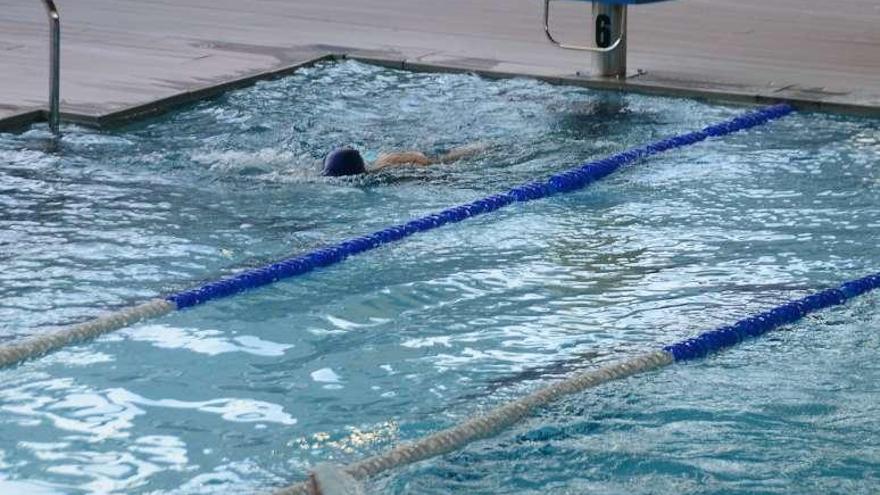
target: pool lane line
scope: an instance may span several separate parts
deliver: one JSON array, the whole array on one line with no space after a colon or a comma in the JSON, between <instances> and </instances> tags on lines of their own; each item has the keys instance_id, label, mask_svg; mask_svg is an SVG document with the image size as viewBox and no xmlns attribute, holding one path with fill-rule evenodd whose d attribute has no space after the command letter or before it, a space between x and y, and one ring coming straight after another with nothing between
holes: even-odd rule
<instances>
[{"instance_id":1,"label":"pool lane line","mask_svg":"<svg viewBox=\"0 0 880 495\"><path fill-rule=\"evenodd\" d=\"M78 342L92 339L142 320L156 317L294 277L340 262L347 258L405 238L417 233L432 230L448 223L456 223L471 217L489 213L518 202L526 202L581 189L609 175L625 165L667 151L695 144L711 137L719 137L755 127L786 116L796 110L790 104L780 104L759 109L697 131L675 136L584 164L554 175L545 180L522 184L502 193L486 197L360 237L350 239L299 256L286 259L159 299L111 313L81 324L61 328L55 331L26 338L19 342L0 346L0 368L7 367Z\"/></svg>"},{"instance_id":2,"label":"pool lane line","mask_svg":"<svg viewBox=\"0 0 880 495\"><path fill-rule=\"evenodd\" d=\"M746 340L760 336L777 328L794 323L808 315L835 306L842 305L854 298L880 288L880 272L793 301L739 321L653 351L592 370L578 373L539 389L523 397L472 417L459 424L414 441L402 444L388 451L342 467L323 464L316 467L309 475L309 481L299 483L277 490L274 495L331 495L337 493L350 493L323 488L322 477L327 479L327 485L345 485L357 487L359 483L386 471L455 451L474 441L492 436L526 418L535 410L568 395L572 395L608 382L659 369L674 363L695 360L721 351Z\"/></svg>"},{"instance_id":3,"label":"pool lane line","mask_svg":"<svg viewBox=\"0 0 880 495\"><path fill-rule=\"evenodd\" d=\"M68 326L54 331L28 337L16 342L0 346L0 369L18 364L26 360L40 356L80 342L90 340L140 321L159 317L171 313L176 309L172 303L164 299L153 299L151 301L112 312L82 323Z\"/></svg>"},{"instance_id":4,"label":"pool lane line","mask_svg":"<svg viewBox=\"0 0 880 495\"><path fill-rule=\"evenodd\" d=\"M448 223L456 223L471 217L489 213L517 202L525 202L544 198L555 194L579 190L611 174L626 164L670 150L698 143L710 137L722 136L761 125L792 113L795 109L786 103L753 111L727 121L707 127L702 130L676 136L616 154L604 159L593 161L554 175L545 180L519 185L503 193L490 196L457 206L360 237L350 239L295 257L290 258L195 288L171 295L166 298L179 309L183 309L297 276L341 262L347 258L405 238L417 233L432 230Z\"/></svg>"}]
</instances>

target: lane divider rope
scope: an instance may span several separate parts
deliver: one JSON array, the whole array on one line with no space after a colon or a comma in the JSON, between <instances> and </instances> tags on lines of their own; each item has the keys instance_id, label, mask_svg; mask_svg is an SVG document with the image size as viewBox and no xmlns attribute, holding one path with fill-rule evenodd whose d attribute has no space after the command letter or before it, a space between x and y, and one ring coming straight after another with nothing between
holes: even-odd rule
<instances>
[{"instance_id":1,"label":"lane divider rope","mask_svg":"<svg viewBox=\"0 0 880 495\"><path fill-rule=\"evenodd\" d=\"M725 326L650 352L593 370L579 373L563 380L544 387L520 399L504 404L452 427L418 440L403 444L383 453L343 467L322 464L310 474L309 480L277 490L274 495L348 495L362 492L359 483L384 472L423 460L446 454L462 448L473 441L489 437L528 417L534 410L567 395L575 394L611 381L658 369L675 363L698 359L723 350L747 339L757 337L782 326L794 323L809 314L834 306L841 305L858 296L880 288L880 272L819 292Z\"/></svg>"},{"instance_id":2,"label":"lane divider rope","mask_svg":"<svg viewBox=\"0 0 880 495\"><path fill-rule=\"evenodd\" d=\"M156 318L170 313L175 310L174 304L164 299L155 299L146 303L122 309L79 324L66 327L50 332L29 337L13 343L0 346L0 368L14 365L31 358L43 355L73 344L93 339L110 332L117 330L146 319Z\"/></svg>"},{"instance_id":3,"label":"lane divider rope","mask_svg":"<svg viewBox=\"0 0 880 495\"><path fill-rule=\"evenodd\" d=\"M277 262L167 297L179 309L183 309L259 287L338 263L351 256L375 249L383 245L398 241L417 233L432 230L449 223L456 223L475 216L489 213L517 202L525 202L544 198L557 193L578 190L611 174L626 164L673 149L695 144L708 138L722 136L764 124L792 113L795 109L786 103L760 109L698 131L676 136L616 154L604 159L593 161L552 176L548 179L524 184L513 188L506 192L479 199L470 203L449 208L430 215L319 249L306 254Z\"/></svg>"},{"instance_id":4,"label":"lane divider rope","mask_svg":"<svg viewBox=\"0 0 880 495\"><path fill-rule=\"evenodd\" d=\"M173 311L192 307L300 275L341 262L347 258L405 238L417 233L435 229L449 223L456 223L471 217L489 213L518 202L526 202L581 189L609 175L627 164L674 149L692 145L712 137L719 137L759 126L794 112L794 108L787 103L762 108L700 130L668 138L640 147L631 149L600 160L592 161L554 175L545 180L522 184L507 191L453 207L363 236L350 239L303 254L171 295L163 298L170 306L160 305L155 301L109 314L92 321L29 338L22 342L0 346L0 368L13 365L74 343L84 341L144 319L157 317Z\"/></svg>"}]
</instances>

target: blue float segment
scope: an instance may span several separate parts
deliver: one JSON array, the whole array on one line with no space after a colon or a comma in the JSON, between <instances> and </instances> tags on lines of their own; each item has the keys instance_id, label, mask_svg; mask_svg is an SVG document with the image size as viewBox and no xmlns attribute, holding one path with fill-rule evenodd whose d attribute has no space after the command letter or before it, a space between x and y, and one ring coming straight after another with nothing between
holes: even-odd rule
<instances>
[{"instance_id":1,"label":"blue float segment","mask_svg":"<svg viewBox=\"0 0 880 495\"><path fill-rule=\"evenodd\" d=\"M544 198L557 193L578 190L613 173L622 167L638 160L670 150L694 144L714 136L721 136L766 123L771 120L782 117L794 111L793 106L782 104L760 109L702 130L668 138L645 146L625 151L603 159L589 162L552 176L546 180L523 184L507 191L444 210L363 236L347 240L295 257L245 272L169 296L165 299L175 304L178 309L183 309L273 283L277 281L309 273L315 269L339 263L348 257L400 240L417 233L428 231L449 223L455 223L474 216L492 212L516 202L524 202ZM846 289L851 292L859 290L856 286Z\"/></svg>"},{"instance_id":2,"label":"blue float segment","mask_svg":"<svg viewBox=\"0 0 880 495\"><path fill-rule=\"evenodd\" d=\"M825 290L788 303L751 317L741 320L730 326L725 326L679 342L662 349L671 354L676 362L698 359L732 346L748 338L757 337L782 326L796 322L808 314L842 304L849 300L876 289L880 289L880 273L847 282L835 288Z\"/></svg>"}]
</instances>

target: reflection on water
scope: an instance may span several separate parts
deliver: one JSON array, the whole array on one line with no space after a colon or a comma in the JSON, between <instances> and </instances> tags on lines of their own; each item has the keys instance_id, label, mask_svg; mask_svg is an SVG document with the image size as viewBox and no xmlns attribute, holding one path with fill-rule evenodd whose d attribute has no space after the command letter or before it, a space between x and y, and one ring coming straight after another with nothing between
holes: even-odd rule
<instances>
[{"instance_id":1,"label":"reflection on water","mask_svg":"<svg viewBox=\"0 0 880 495\"><path fill-rule=\"evenodd\" d=\"M878 269L880 131L875 121L803 113L745 133L713 140L635 165L584 191L523 205L414 237L301 278L169 316L0 372L0 493L256 493L301 478L315 462L344 463L433 431L560 376L724 324L815 289ZM322 65L109 133L69 126L57 152L46 152L44 129L0 136L0 339L8 340L165 293L502 190L605 154L726 119L741 109L692 102L551 86L525 79L489 81L466 75L412 74L351 63ZM870 297L712 359L608 386L561 402L500 437L384 477L369 488L387 493L802 493L831 490L870 494L880 470L877 418L877 297ZM395 149L441 150L474 142L492 144L484 154L452 164L336 180L318 176L320 159L329 149L351 143L369 156Z\"/></svg>"},{"instance_id":2,"label":"reflection on water","mask_svg":"<svg viewBox=\"0 0 880 495\"><path fill-rule=\"evenodd\" d=\"M244 335L227 338L220 330L201 330L193 328L176 328L168 325L158 324L149 324L121 330L117 335L121 335L133 340L150 342L157 347L171 349L186 349L193 352L210 355L215 355L231 352L242 352L262 356L283 356L285 350L294 346L265 341L257 337Z\"/></svg>"}]
</instances>

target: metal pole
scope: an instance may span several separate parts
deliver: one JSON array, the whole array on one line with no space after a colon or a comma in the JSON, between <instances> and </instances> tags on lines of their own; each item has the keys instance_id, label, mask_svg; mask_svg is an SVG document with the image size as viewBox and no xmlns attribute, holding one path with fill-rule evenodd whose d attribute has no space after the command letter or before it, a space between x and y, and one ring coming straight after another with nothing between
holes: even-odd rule
<instances>
[{"instance_id":1,"label":"metal pole","mask_svg":"<svg viewBox=\"0 0 880 495\"><path fill-rule=\"evenodd\" d=\"M60 17L57 9L54 0L43 0L49 20L50 28L50 65L49 88L49 116L48 121L50 129L54 135L60 135L60 128L59 130L60 119Z\"/></svg>"},{"instance_id":2,"label":"metal pole","mask_svg":"<svg viewBox=\"0 0 880 495\"><path fill-rule=\"evenodd\" d=\"M604 77L613 77L624 78L626 74L626 22L627 4L609 4L597 2L592 3L592 15L595 32L594 44L597 48L608 48L619 39L619 43L615 49L603 52L594 53L593 58L594 75Z\"/></svg>"}]
</instances>

